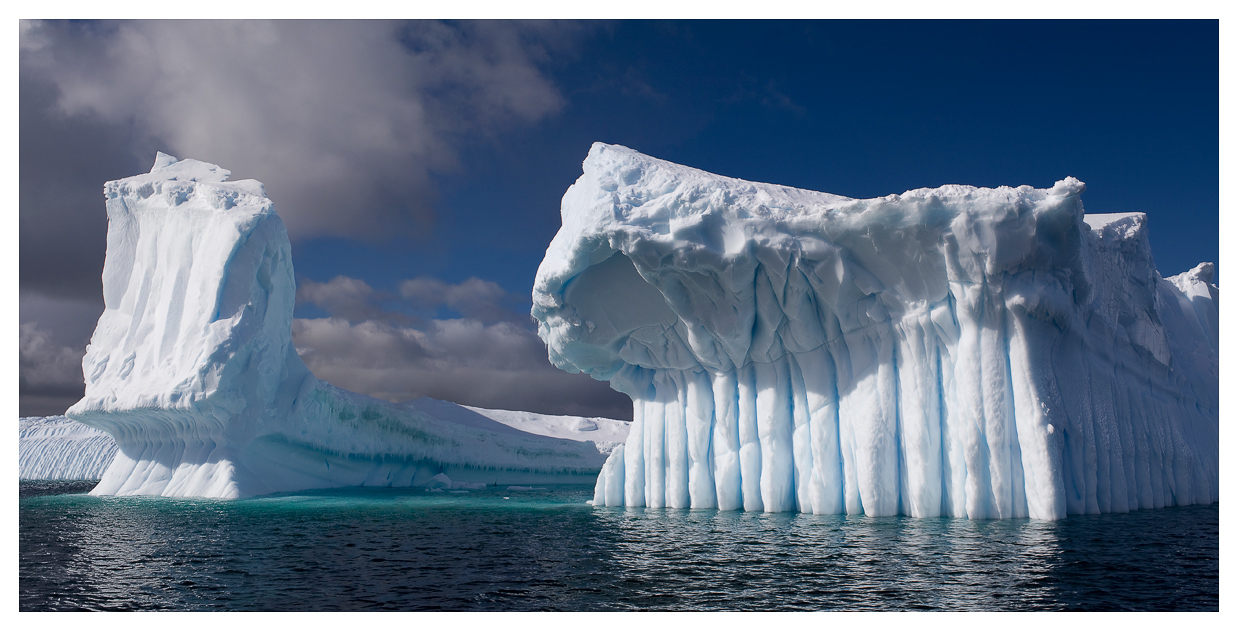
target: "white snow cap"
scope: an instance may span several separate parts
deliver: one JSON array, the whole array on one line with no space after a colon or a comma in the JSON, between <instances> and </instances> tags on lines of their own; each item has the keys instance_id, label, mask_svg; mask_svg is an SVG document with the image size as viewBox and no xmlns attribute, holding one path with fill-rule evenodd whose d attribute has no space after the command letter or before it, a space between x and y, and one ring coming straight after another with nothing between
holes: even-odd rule
<instances>
[{"instance_id":1,"label":"white snow cap","mask_svg":"<svg viewBox=\"0 0 1238 631\"><path fill-rule=\"evenodd\" d=\"M584 372L633 397L635 420L624 448L613 451L597 483L594 505L662 506L884 515L1059 518L1065 515L1216 501L1217 497L1217 367L1215 287L1192 279L1162 281L1152 263L1143 214L1085 217L1080 197L1085 184L1069 176L1048 189L948 185L865 200L728 178L652 158L624 147L596 143L583 164L583 174L562 198L562 224L534 280L532 312L553 363L570 372ZM1188 281L1213 288L1184 296Z\"/></svg>"}]
</instances>

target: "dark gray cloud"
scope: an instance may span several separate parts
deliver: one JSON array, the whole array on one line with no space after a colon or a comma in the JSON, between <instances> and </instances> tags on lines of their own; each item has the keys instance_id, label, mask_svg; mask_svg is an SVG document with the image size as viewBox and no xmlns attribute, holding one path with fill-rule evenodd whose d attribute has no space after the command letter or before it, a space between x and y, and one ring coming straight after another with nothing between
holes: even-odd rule
<instances>
[{"instance_id":1,"label":"dark gray cloud","mask_svg":"<svg viewBox=\"0 0 1238 631\"><path fill-rule=\"evenodd\" d=\"M525 321L529 319L528 314L514 311L514 306L521 303L505 291L496 283L472 277L458 284L450 284L431 277L420 277L401 282L399 289L400 295L412 303L433 309L441 305L450 308L464 317L486 322L509 321Z\"/></svg>"},{"instance_id":2,"label":"dark gray cloud","mask_svg":"<svg viewBox=\"0 0 1238 631\"><path fill-rule=\"evenodd\" d=\"M81 362L85 352L85 347L72 347L58 344L52 340L49 334L32 322L20 324L19 353L19 391L24 395L19 405L21 416L37 416L58 414L81 398L84 392Z\"/></svg>"},{"instance_id":3,"label":"dark gray cloud","mask_svg":"<svg viewBox=\"0 0 1238 631\"><path fill-rule=\"evenodd\" d=\"M455 146L462 138L491 135L510 125L530 123L557 112L565 101L537 65L576 27L513 22L413 23L365 21L142 21L111 23L22 22L21 75L54 94L51 110L65 118L102 122L104 130L126 129L132 149L153 156L154 149L225 165L239 178L259 173L294 238L320 235L382 237L431 226L436 193L431 174L457 168Z\"/></svg>"},{"instance_id":4,"label":"dark gray cloud","mask_svg":"<svg viewBox=\"0 0 1238 631\"><path fill-rule=\"evenodd\" d=\"M572 45L585 26L555 23L490 22L214 21L62 22L22 21L19 36L20 186L20 281L22 290L82 298L99 295L107 225L101 192L104 182L149 170L156 150L226 165L238 179L255 175L265 184L292 237L431 238L437 192L431 175L458 168L455 146L470 139L485 138L554 114L564 105L560 93L539 68L555 50Z\"/></svg>"},{"instance_id":5,"label":"dark gray cloud","mask_svg":"<svg viewBox=\"0 0 1238 631\"><path fill-rule=\"evenodd\" d=\"M22 357L19 396L22 415L60 412L81 394L79 365L75 384L69 384L66 357L80 355L102 307L100 278L106 240L102 183L149 170L156 150L226 165L237 179L254 176L263 181L292 237L432 238L437 191L432 177L459 168L456 148L463 142L491 138L557 113L565 100L541 68L555 53L571 48L591 25L513 22L234 21L21 22L19 37L19 214ZM408 314L381 308L385 301L408 301L398 294L375 291L359 280L334 281L304 286L299 296L357 324L357 339L378 339L379 328L427 321L433 312ZM443 295L442 304L487 324L513 317L486 296L494 284L480 280ZM317 361L342 366L356 358L357 347L341 348L339 362L325 356L329 338L323 338ZM416 356L414 340L389 350L402 358Z\"/></svg>"},{"instance_id":6,"label":"dark gray cloud","mask_svg":"<svg viewBox=\"0 0 1238 631\"><path fill-rule=\"evenodd\" d=\"M89 341L96 323L104 308L102 294L85 299L55 296L32 291L20 291L19 296L19 319L21 323L34 322L51 336L55 344L84 348Z\"/></svg>"},{"instance_id":7,"label":"dark gray cloud","mask_svg":"<svg viewBox=\"0 0 1238 631\"><path fill-rule=\"evenodd\" d=\"M313 304L331 316L353 322L372 320L402 324L423 323L434 318L443 307L462 317L488 323L504 321L526 323L530 320L525 301L507 292L494 282L472 277L455 285L436 278L423 276L398 282L398 292L376 290L363 280L340 275L326 282L319 282L304 278L298 279L297 304Z\"/></svg>"},{"instance_id":8,"label":"dark gray cloud","mask_svg":"<svg viewBox=\"0 0 1238 631\"><path fill-rule=\"evenodd\" d=\"M293 324L293 339L299 353L316 376L340 387L390 401L402 401L424 396L482 407L523 410L553 414L571 414L631 419L630 399L583 375L570 375L552 366L547 359L546 348L534 332L510 322L487 324L471 319L434 320L422 330L371 320L353 324L341 318L297 319Z\"/></svg>"},{"instance_id":9,"label":"dark gray cloud","mask_svg":"<svg viewBox=\"0 0 1238 631\"><path fill-rule=\"evenodd\" d=\"M84 392L81 361L95 324L103 309L101 296L93 300L81 300L25 291L19 293L19 413L23 416L38 416L60 414L70 405L80 399Z\"/></svg>"},{"instance_id":10,"label":"dark gray cloud","mask_svg":"<svg viewBox=\"0 0 1238 631\"><path fill-rule=\"evenodd\" d=\"M386 292L377 292L364 281L340 275L324 283L304 278L299 279L297 283L296 300L298 304L314 304L332 316L350 321L362 321L374 319L387 319L399 316L382 310L378 302L392 296Z\"/></svg>"},{"instance_id":11,"label":"dark gray cloud","mask_svg":"<svg viewBox=\"0 0 1238 631\"><path fill-rule=\"evenodd\" d=\"M455 285L429 276L400 281L398 293L379 291L360 280L340 275L325 283L301 279L297 296L298 304L313 303L330 317L296 319L293 323L293 344L316 376L346 389L391 401L402 401L424 396L483 407L631 419L631 403L627 397L584 375L569 375L549 363L545 344L538 338L522 303L492 282L473 277ZM460 318L436 319L431 315L441 306L461 314Z\"/></svg>"},{"instance_id":12,"label":"dark gray cloud","mask_svg":"<svg viewBox=\"0 0 1238 631\"><path fill-rule=\"evenodd\" d=\"M19 282L24 291L35 289L47 295L83 298L101 295L101 274L105 252L107 223L103 193L104 182L149 170L149 162L140 162L131 150L126 125L106 125L93 116L67 116L56 109L56 89L30 73L22 72L19 81L20 136L19 201Z\"/></svg>"}]
</instances>

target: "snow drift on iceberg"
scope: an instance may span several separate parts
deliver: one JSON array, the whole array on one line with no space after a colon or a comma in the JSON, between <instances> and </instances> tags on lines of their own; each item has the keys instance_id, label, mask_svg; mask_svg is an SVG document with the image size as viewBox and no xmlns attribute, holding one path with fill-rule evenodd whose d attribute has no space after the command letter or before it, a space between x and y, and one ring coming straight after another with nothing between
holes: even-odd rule
<instances>
[{"instance_id":1,"label":"snow drift on iceberg","mask_svg":"<svg viewBox=\"0 0 1238 631\"><path fill-rule=\"evenodd\" d=\"M338 389L313 377L290 343L295 290L289 241L284 226L259 181L228 182L226 169L194 160L182 160L160 153L151 172L106 184L105 193L109 224L103 280L105 307L83 361L86 396L66 412L66 416L111 434L119 449L94 494L237 497L314 488L364 485L405 486L424 483L440 473L460 482L513 483L592 481L606 458L584 435L575 440L522 431L457 406L451 421L436 418L421 402L393 404Z\"/></svg>"},{"instance_id":2,"label":"snow drift on iceberg","mask_svg":"<svg viewBox=\"0 0 1238 631\"><path fill-rule=\"evenodd\" d=\"M723 177L644 156L625 147L594 144L579 178L562 199L562 223L535 278L532 312L553 363L570 372L586 373L633 397L635 419L625 445L613 451L596 483L594 504L883 515L1060 518L1066 515L1213 502L1218 498L1218 396L1217 295L1210 263L1166 280L1154 268L1143 214L1084 215L1079 181L1068 177L1049 189L946 186L863 200Z\"/></svg>"}]
</instances>

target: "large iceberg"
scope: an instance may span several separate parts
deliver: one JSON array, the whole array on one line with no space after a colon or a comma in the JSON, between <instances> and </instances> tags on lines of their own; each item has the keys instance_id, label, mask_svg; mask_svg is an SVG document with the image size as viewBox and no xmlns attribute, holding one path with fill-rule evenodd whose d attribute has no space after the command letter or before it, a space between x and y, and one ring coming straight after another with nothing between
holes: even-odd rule
<instances>
[{"instance_id":1,"label":"large iceberg","mask_svg":"<svg viewBox=\"0 0 1238 631\"><path fill-rule=\"evenodd\" d=\"M118 450L94 494L238 497L315 488L368 485L410 486L445 475L457 482L511 484L557 482L593 482L606 457L589 438L591 432L608 435L601 443L616 443L615 431L597 432L597 420L572 425L539 423L503 423L462 407L443 408L425 400L394 404L341 390L313 377L290 342L295 290L290 246L284 226L259 181L226 181L230 172L202 161L176 159L160 152L150 173L108 183L105 188L109 224L103 282L105 307L83 361L86 393L65 415L114 437Z\"/></svg>"},{"instance_id":2,"label":"large iceberg","mask_svg":"<svg viewBox=\"0 0 1238 631\"><path fill-rule=\"evenodd\" d=\"M1218 499L1218 310L1211 263L1165 280L1154 268L1143 214L1083 215L1083 183L1070 177L1048 189L948 186L865 200L722 177L600 143L591 148L581 176L562 198L562 227L550 245L535 280L532 311L552 362L564 370L589 374L633 398L635 419L625 445L613 451L596 483L594 504L883 515L1060 518L1066 515L1213 502Z\"/></svg>"}]
</instances>

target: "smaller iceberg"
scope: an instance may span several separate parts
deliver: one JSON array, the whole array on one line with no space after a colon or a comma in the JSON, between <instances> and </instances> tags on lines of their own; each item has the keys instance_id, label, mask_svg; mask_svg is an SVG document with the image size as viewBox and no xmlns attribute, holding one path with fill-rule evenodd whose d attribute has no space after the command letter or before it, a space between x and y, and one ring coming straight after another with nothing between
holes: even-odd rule
<instances>
[{"instance_id":1,"label":"smaller iceberg","mask_svg":"<svg viewBox=\"0 0 1238 631\"><path fill-rule=\"evenodd\" d=\"M187 496L234 498L306 489L351 486L410 486L428 484L440 474L455 484L593 483L607 456L590 438L597 433L602 444L625 441L627 432L610 422L611 433L576 431L582 420L533 415L517 423L519 413L494 414L512 421L490 418L487 411L424 399L396 404L341 390L313 377L290 342L295 286L288 234L261 183L251 180L228 182L229 172L215 165L158 154L152 172L105 184L109 224L103 282L105 307L84 358L85 395L65 416L112 436L118 450L92 494Z\"/></svg>"}]
</instances>

